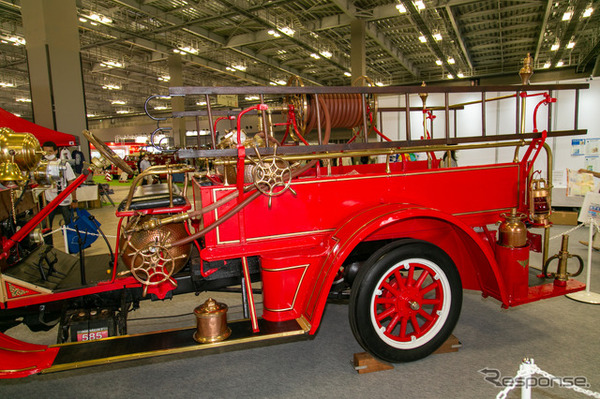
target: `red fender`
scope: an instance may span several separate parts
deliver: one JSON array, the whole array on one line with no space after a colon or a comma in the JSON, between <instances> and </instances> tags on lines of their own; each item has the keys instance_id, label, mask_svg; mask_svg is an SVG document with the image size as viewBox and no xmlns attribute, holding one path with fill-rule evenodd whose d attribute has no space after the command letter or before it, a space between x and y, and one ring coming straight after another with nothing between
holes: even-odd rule
<instances>
[{"instance_id":1,"label":"red fender","mask_svg":"<svg viewBox=\"0 0 600 399\"><path fill-rule=\"evenodd\" d=\"M38 373L52 365L58 352L59 348L33 344L23 342L10 337L0 332L0 378L19 378Z\"/></svg>"},{"instance_id":2,"label":"red fender","mask_svg":"<svg viewBox=\"0 0 600 399\"><path fill-rule=\"evenodd\" d=\"M444 222L452 226L460 232L462 237L468 237L473 245L469 247L477 248L479 256L487 261L485 265L477 265L481 268L486 268L487 275L493 276L494 282L497 286L493 287L481 280L482 276L477 273L477 281L479 281L479 290L500 300L503 304L508 305L508 297L506 292L504 280L501 274L492 249L473 229L456 217L439 211L410 204L384 204L364 211L351 218L334 233L329 240L330 251L315 279L315 286L307 302L305 314L310 321L313 333L319 325L327 299L329 289L337 272L345 260L356 246L373 234L404 221L419 219L426 219Z\"/></svg>"}]
</instances>

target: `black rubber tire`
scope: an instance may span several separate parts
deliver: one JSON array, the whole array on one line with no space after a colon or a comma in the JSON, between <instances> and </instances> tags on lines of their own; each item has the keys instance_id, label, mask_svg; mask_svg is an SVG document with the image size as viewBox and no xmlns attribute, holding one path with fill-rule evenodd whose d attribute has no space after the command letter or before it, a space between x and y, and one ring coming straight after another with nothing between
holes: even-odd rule
<instances>
[{"instance_id":1,"label":"black rubber tire","mask_svg":"<svg viewBox=\"0 0 600 399\"><path fill-rule=\"evenodd\" d=\"M383 247L374 253L358 273L353 285L349 305L349 317L351 328L356 339L364 349L376 357L389 362L404 362L417 360L426 357L442 345L451 334L459 318L462 304L462 286L459 274L453 261L442 249L428 242L417 240L399 240ZM403 270L402 262L413 259L407 267L420 275L425 273L425 280L410 293L411 299L396 300L395 305L385 305L392 300L390 296L397 287L397 292L403 292L402 298L409 293L409 289L392 285L398 279L392 274ZM395 324L383 317L379 323L375 318L385 316L378 309L385 309L386 313L392 313L401 319L412 313L419 328L425 327L422 332L416 331L412 321L403 324L397 319ZM401 329L410 336L414 334L415 340L409 340L400 336ZM439 306L423 302L419 295L424 295L429 302L442 302ZM392 331L389 335L383 328L392 325ZM433 316L431 324L423 315ZM408 281L407 276L401 275L404 283ZM376 299L380 301L380 305L375 306ZM377 289L385 287L385 292ZM420 324L419 319L424 322Z\"/></svg>"}]
</instances>

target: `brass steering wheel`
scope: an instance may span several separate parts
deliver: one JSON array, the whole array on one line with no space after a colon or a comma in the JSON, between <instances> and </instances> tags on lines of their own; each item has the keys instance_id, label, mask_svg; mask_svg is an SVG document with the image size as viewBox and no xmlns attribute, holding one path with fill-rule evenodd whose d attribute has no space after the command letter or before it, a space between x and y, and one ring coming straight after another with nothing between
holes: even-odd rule
<instances>
[{"instance_id":1,"label":"brass steering wheel","mask_svg":"<svg viewBox=\"0 0 600 399\"><path fill-rule=\"evenodd\" d=\"M83 130L83 134L88 141L93 144L96 149L106 158L113 164L119 168L123 171L130 175L134 173L131 167L111 149L103 142L94 136L91 132L87 130Z\"/></svg>"}]
</instances>

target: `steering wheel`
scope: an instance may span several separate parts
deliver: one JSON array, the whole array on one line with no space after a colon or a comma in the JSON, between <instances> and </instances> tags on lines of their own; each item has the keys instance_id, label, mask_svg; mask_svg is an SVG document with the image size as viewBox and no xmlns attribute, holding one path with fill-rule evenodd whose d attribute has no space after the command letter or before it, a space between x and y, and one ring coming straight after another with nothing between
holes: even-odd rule
<instances>
[{"instance_id":1,"label":"steering wheel","mask_svg":"<svg viewBox=\"0 0 600 399\"><path fill-rule=\"evenodd\" d=\"M93 144L96 149L113 164L128 174L133 174L134 172L130 166L111 149L103 142L94 136L91 132L87 130L83 130L83 134L88 141Z\"/></svg>"}]
</instances>

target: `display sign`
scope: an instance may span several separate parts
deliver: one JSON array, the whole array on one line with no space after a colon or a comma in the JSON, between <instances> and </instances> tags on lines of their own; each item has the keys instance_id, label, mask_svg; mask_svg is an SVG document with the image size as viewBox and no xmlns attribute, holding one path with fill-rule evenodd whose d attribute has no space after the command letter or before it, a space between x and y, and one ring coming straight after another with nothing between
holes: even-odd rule
<instances>
[{"instance_id":1,"label":"display sign","mask_svg":"<svg viewBox=\"0 0 600 399\"><path fill-rule=\"evenodd\" d=\"M238 107L238 96L236 95L217 95L217 103L223 105L231 107Z\"/></svg>"},{"instance_id":2,"label":"display sign","mask_svg":"<svg viewBox=\"0 0 600 399\"><path fill-rule=\"evenodd\" d=\"M585 197L580 212L579 216L578 221L587 224L593 219L595 223L600 222L600 193L590 192L585 195Z\"/></svg>"}]
</instances>

